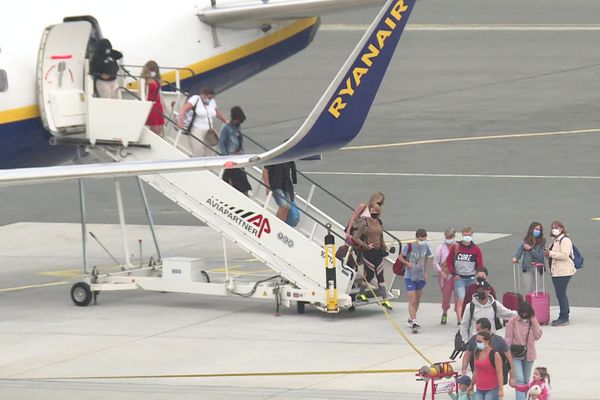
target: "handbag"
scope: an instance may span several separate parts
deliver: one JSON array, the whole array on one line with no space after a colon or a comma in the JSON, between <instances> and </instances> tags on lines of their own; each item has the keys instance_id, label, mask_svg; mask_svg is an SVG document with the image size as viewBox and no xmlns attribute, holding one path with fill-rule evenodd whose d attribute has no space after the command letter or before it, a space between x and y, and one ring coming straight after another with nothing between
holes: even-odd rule
<instances>
[{"instance_id":1,"label":"handbag","mask_svg":"<svg viewBox=\"0 0 600 400\"><path fill-rule=\"evenodd\" d=\"M531 328L531 319L529 322L529 326L526 338L525 345L513 344L510 345L510 350L511 354L515 357L525 357L527 353L527 345L529 335ZM513 324L513 338L514 336L514 329L515 329Z\"/></svg>"},{"instance_id":2,"label":"handbag","mask_svg":"<svg viewBox=\"0 0 600 400\"><path fill-rule=\"evenodd\" d=\"M219 142L219 138L215 130L213 129L211 121L206 104L202 103L204 106L207 114L207 118L209 126L209 128L206 132L204 139L206 145L210 146L214 146L218 144Z\"/></svg>"}]
</instances>

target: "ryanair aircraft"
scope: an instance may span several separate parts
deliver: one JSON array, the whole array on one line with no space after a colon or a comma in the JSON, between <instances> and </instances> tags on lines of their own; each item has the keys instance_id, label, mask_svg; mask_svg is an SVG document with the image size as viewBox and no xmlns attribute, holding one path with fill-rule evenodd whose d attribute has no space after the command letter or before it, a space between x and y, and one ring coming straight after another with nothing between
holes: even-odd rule
<instances>
[{"instance_id":1,"label":"ryanair aircraft","mask_svg":"<svg viewBox=\"0 0 600 400\"><path fill-rule=\"evenodd\" d=\"M107 1L89 2L62 0L41 3L24 0L12 4L10 12L3 13L0 34L0 169L0 185L15 184L94 177L111 177L251 165L292 160L339 148L352 140L362 127L416 0L387 0L372 24L297 132L279 147L259 154L167 160L127 162L88 165L50 166L66 162L74 157L77 146L50 146L49 141L56 132L48 128L44 115L49 107L39 91L48 75L57 74L59 80L76 86L86 79L85 68L70 67L79 53L82 66L89 60L90 48L101 38L109 38L115 48L123 53L127 64L140 65L152 58L162 66L181 66L177 70L161 75L163 81L178 82L185 91L196 91L202 86L209 86L220 92L258 73L305 48L312 40L319 26L318 14L343 8L381 3L381 0L267 0L257 1L211 0L179 1L171 8L149 7L148 3ZM81 51L46 54L52 25L65 24L61 46L81 46ZM68 101L85 103L83 94ZM81 120L90 122L88 114Z\"/></svg>"}]
</instances>

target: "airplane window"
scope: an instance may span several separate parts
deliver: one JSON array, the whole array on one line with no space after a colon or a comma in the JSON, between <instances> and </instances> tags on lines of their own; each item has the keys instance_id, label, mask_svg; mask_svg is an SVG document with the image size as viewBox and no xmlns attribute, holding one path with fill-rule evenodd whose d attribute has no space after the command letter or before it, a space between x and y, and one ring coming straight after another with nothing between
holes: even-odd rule
<instances>
[{"instance_id":1,"label":"airplane window","mask_svg":"<svg viewBox=\"0 0 600 400\"><path fill-rule=\"evenodd\" d=\"M6 71L2 69L0 69L0 93L8 90L8 83Z\"/></svg>"}]
</instances>

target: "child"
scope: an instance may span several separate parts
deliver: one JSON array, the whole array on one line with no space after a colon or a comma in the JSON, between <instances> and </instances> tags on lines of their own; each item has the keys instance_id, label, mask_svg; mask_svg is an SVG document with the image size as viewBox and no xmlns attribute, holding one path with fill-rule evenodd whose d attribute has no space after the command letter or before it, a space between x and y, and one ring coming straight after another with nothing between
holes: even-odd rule
<instances>
[{"instance_id":1,"label":"child","mask_svg":"<svg viewBox=\"0 0 600 400\"><path fill-rule=\"evenodd\" d=\"M409 243L403 246L401 252L401 257L398 258L406 267L404 276L406 292L408 300L408 308L409 318L407 323L412 329L412 333L418 333L420 326L417 321L417 312L419 308L423 288L425 287L433 257L427 241L427 232L423 229L418 229L415 234L416 239L416 243Z\"/></svg>"},{"instance_id":2,"label":"child","mask_svg":"<svg viewBox=\"0 0 600 400\"><path fill-rule=\"evenodd\" d=\"M451 399L454 400L471 400L472 398L473 397L469 396L467 392L469 387L471 384L471 379L468 375L463 375L458 378L459 389L458 394L458 395L454 393L448 393Z\"/></svg>"},{"instance_id":3,"label":"child","mask_svg":"<svg viewBox=\"0 0 600 400\"><path fill-rule=\"evenodd\" d=\"M529 392L529 399L538 400L546 400L550 399L549 387L550 383L550 376L547 371L546 367L537 367L533 373L533 378L528 384L518 385L514 386L516 390L522 392ZM541 390L538 395L536 390L529 390L534 388L537 385Z\"/></svg>"}]
</instances>

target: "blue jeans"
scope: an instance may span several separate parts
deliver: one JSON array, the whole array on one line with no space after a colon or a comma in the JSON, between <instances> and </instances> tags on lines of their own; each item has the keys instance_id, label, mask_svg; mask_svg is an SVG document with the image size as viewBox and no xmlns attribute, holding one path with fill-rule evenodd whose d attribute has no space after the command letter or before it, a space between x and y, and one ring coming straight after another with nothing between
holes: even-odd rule
<instances>
[{"instance_id":1,"label":"blue jeans","mask_svg":"<svg viewBox=\"0 0 600 400\"><path fill-rule=\"evenodd\" d=\"M569 319L570 308L569 307L569 301L567 295L567 288L570 280L572 276L563 276L559 277L552 277L553 284L555 289L556 296L559 303L560 313L558 319L564 321L568 321Z\"/></svg>"},{"instance_id":2,"label":"blue jeans","mask_svg":"<svg viewBox=\"0 0 600 400\"><path fill-rule=\"evenodd\" d=\"M513 374L518 384L520 385L528 383L530 379L534 361L530 361L513 358L513 363L514 367ZM516 400L525 400L527 396L527 392L522 392L516 391Z\"/></svg>"},{"instance_id":3,"label":"blue jeans","mask_svg":"<svg viewBox=\"0 0 600 400\"><path fill-rule=\"evenodd\" d=\"M480 390L478 389L476 390L474 400L499 400L499 395L498 393L499 389L497 386L496 388L489 390Z\"/></svg>"},{"instance_id":4,"label":"blue jeans","mask_svg":"<svg viewBox=\"0 0 600 400\"><path fill-rule=\"evenodd\" d=\"M460 299L464 299L466 294L466 290L469 286L475 282L475 276L473 276L469 278L464 278L460 277L460 279L454 281L455 296Z\"/></svg>"}]
</instances>

